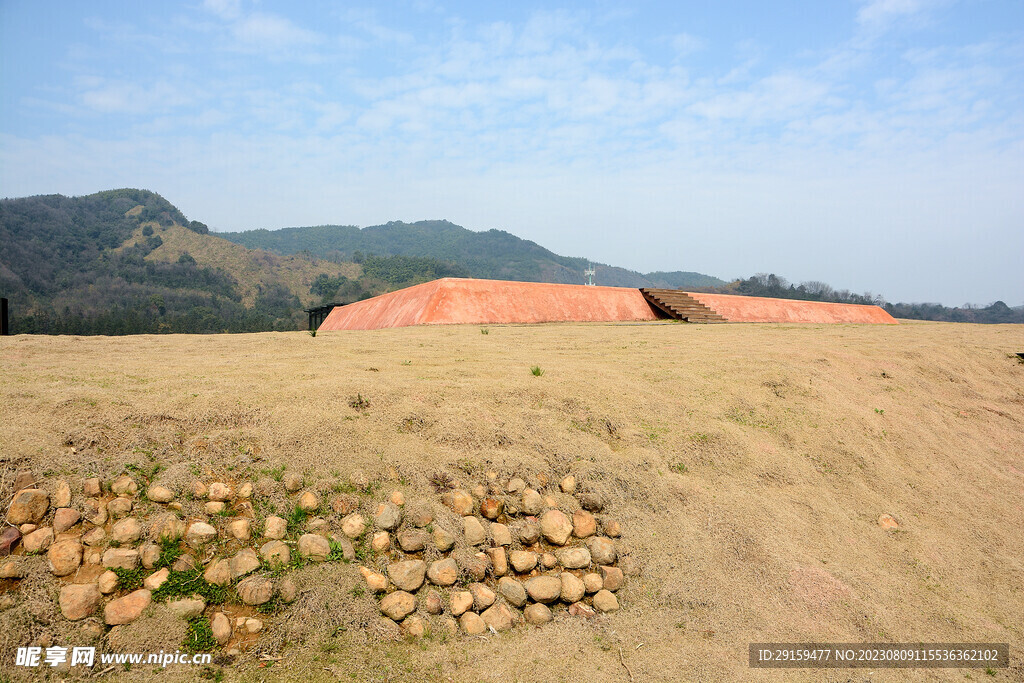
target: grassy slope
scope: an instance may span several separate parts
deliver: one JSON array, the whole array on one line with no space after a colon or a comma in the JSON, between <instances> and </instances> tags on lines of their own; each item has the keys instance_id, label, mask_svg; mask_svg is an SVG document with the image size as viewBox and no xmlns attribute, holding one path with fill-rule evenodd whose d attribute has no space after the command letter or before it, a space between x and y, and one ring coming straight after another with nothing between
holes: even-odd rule
<instances>
[{"instance_id":1,"label":"grassy slope","mask_svg":"<svg viewBox=\"0 0 1024 683\"><path fill-rule=\"evenodd\" d=\"M212 234L201 235L176 224L169 227L148 223L164 243L148 255L147 259L174 262L186 251L202 266L224 270L237 279L243 305L252 306L261 284L276 282L283 284L307 306L320 298L310 293L310 286L318 274L325 273L333 277L340 275L357 279L362 269L355 263L342 264L299 256L283 256L257 249L249 249ZM144 239L141 225L123 246L128 246Z\"/></svg>"},{"instance_id":2,"label":"grassy slope","mask_svg":"<svg viewBox=\"0 0 1024 683\"><path fill-rule=\"evenodd\" d=\"M290 612L271 620L261 643L285 659L268 671L250 655L226 680L467 680L919 681L1024 679L1024 366L1009 354L1024 349L1024 330L1019 327L913 323L898 326L736 325L560 325L492 327L486 336L473 326L338 333L144 337L129 339L21 337L0 339L0 423L20 425L6 434L7 472L26 465L52 474L119 473L124 462L167 464L166 480L184 487L194 466L210 477L262 472L283 464L325 489L357 468L384 482L378 498L399 487L411 499L428 492L427 475L440 469L473 483L492 467L504 475L571 472L611 500L608 512L623 523L622 547L639 560L644 572L619 593L625 610L601 623L561 619L541 629L521 628L499 637L379 645L361 627L375 609L371 598L350 592L360 581L354 565L306 569L296 577L305 596ZM978 670L751 671L746 665L746 645L753 641L879 641L1009 641L1014 669L988 677ZM183 680L187 670L132 670L123 680ZM884 512L900 520L900 531L884 532L875 521ZM347 405L357 392L371 402L364 416Z\"/></svg>"}]
</instances>

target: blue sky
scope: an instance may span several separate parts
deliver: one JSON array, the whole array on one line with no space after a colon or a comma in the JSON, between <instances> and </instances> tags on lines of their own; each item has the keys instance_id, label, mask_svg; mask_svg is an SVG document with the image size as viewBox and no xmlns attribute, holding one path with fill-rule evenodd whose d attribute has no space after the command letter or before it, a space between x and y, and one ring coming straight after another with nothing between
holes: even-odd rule
<instances>
[{"instance_id":1,"label":"blue sky","mask_svg":"<svg viewBox=\"0 0 1024 683\"><path fill-rule=\"evenodd\" d=\"M839 0L824 2L445 3L421 0L359 4L322 1L62 2L0 0L0 195L83 194L122 186L155 190L215 231L446 218L474 230L501 228L562 253L641 270L695 270L728 278L771 271L795 281L824 280L836 287L881 293L890 300L1024 304L1024 4L1016 0Z\"/></svg>"}]
</instances>

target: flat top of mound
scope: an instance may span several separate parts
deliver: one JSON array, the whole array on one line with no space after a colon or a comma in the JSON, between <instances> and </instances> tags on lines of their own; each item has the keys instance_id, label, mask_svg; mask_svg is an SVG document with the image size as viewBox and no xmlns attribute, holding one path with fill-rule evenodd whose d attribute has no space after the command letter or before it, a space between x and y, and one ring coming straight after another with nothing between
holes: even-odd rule
<instances>
[{"instance_id":1,"label":"flat top of mound","mask_svg":"<svg viewBox=\"0 0 1024 683\"><path fill-rule=\"evenodd\" d=\"M521 629L499 636L380 644L346 614L372 614L372 596L357 594L357 567L343 564L326 584L308 576L313 594L268 627L262 651L281 657L279 676L320 681L347 677L476 680L821 680L820 672L778 672L747 669L747 643L762 641L1010 642L1012 670L999 672L996 681L1024 674L1024 562L1024 367L1012 353L1024 351L1022 327L907 322L897 326L809 325L556 324L531 326L419 327L312 337L304 333L114 338L0 337L0 422L4 423L3 472L21 469L113 477L129 465L182 483L194 475L266 477L283 467L327 488L360 469L384 491L399 487L410 498L433 491L429 479L439 472L466 479L494 469L505 476L568 472L607 500L607 509L628 531L620 541L641 564L642 574L622 589L625 610L599 621L561 618L541 629ZM188 678L188 671L138 671L126 676L162 681ZM893 671L885 680L931 680L928 670ZM236 665L255 673L255 654ZM890 514L899 526L889 531L878 523Z\"/></svg>"}]
</instances>

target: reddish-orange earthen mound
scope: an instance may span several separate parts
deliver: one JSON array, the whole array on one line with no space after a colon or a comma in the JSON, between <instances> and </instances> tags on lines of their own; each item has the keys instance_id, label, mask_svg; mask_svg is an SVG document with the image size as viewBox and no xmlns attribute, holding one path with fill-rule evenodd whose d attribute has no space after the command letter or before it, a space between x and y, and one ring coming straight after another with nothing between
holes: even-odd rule
<instances>
[{"instance_id":1,"label":"reddish-orange earthen mound","mask_svg":"<svg viewBox=\"0 0 1024 683\"><path fill-rule=\"evenodd\" d=\"M879 306L847 304L714 294L686 292L692 297L731 322L815 323L854 323L897 324L896 320Z\"/></svg>"},{"instance_id":2,"label":"reddish-orange earthen mound","mask_svg":"<svg viewBox=\"0 0 1024 683\"><path fill-rule=\"evenodd\" d=\"M634 321L655 320L664 316L653 309L638 289L625 288L470 279L444 278L336 308L331 312L318 329L322 331L341 330L365 330L428 324L484 324L562 322Z\"/></svg>"}]
</instances>

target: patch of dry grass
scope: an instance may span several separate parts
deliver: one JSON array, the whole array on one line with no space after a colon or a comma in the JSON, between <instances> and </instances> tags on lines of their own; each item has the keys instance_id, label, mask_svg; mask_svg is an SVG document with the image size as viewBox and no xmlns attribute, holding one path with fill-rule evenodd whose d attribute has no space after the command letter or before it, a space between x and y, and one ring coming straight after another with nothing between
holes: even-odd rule
<instances>
[{"instance_id":1,"label":"patch of dry grass","mask_svg":"<svg viewBox=\"0 0 1024 683\"><path fill-rule=\"evenodd\" d=\"M265 479L287 468L323 492L344 487L355 469L382 483L373 500L398 487L411 496L428 496L435 472L472 482L492 468L504 475L573 474L605 497L643 571L618 594L625 609L600 624L561 618L541 629L523 627L497 637L384 643L361 627L373 613L372 597L358 594L355 565L334 565L318 584L316 567L300 575L302 623L286 624L287 612L272 617L260 649L285 658L268 670L249 658L228 673L229 680L629 680L624 662L637 680L811 681L868 679L867 672L749 670L746 645L753 641L1009 641L1014 667L985 680L1024 679L1024 554L1024 367L1010 354L1024 349L1021 327L909 323L898 326L799 325L560 325L514 326L414 328L359 332L108 338L13 337L0 339L0 414L4 486L22 466L50 475L114 477L129 463L141 468L160 465L160 476L182 485L193 476ZM884 680L961 680L963 670L885 670ZM132 679L172 680L174 672L131 672ZM880 514L893 514L901 528L885 532L876 522ZM350 405L356 395L369 402L361 411Z\"/></svg>"}]
</instances>

